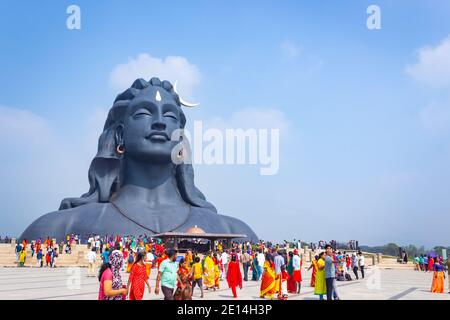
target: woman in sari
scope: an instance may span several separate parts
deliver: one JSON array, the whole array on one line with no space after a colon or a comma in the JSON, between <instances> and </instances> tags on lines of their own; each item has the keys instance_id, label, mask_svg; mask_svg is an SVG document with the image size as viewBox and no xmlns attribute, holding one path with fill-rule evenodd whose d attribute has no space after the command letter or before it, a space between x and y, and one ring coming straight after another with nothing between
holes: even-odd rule
<instances>
[{"instance_id":1,"label":"woman in sari","mask_svg":"<svg viewBox=\"0 0 450 320\"><path fill-rule=\"evenodd\" d=\"M431 291L433 293L444 293L445 279L445 270L443 265L438 262L437 262L435 263L434 264L434 271L432 284Z\"/></svg>"},{"instance_id":2,"label":"woman in sari","mask_svg":"<svg viewBox=\"0 0 450 320\"><path fill-rule=\"evenodd\" d=\"M178 275L178 279L177 286L176 290L174 294L174 300L192 300L192 292L191 279L193 278L193 274L194 270L190 270L187 266L187 261L182 257L179 262Z\"/></svg>"},{"instance_id":3,"label":"woman in sari","mask_svg":"<svg viewBox=\"0 0 450 320\"><path fill-rule=\"evenodd\" d=\"M220 288L220 278L219 261L216 253L213 254L214 268L214 276L215 288L218 289Z\"/></svg>"},{"instance_id":4,"label":"woman in sari","mask_svg":"<svg viewBox=\"0 0 450 320\"><path fill-rule=\"evenodd\" d=\"M326 294L326 287L325 272L324 267L325 269L325 264L324 257L325 253L323 251L319 256L317 262L317 269L315 277L315 286L314 293L315 295L319 295L321 301L325 298L322 297Z\"/></svg>"},{"instance_id":5,"label":"woman in sari","mask_svg":"<svg viewBox=\"0 0 450 320\"><path fill-rule=\"evenodd\" d=\"M128 281L127 285L127 289L129 293L129 300L142 300L144 295L145 285L147 285L149 294L151 291L151 287L148 281L149 278L146 271L146 266L144 263L144 256L145 256L144 252L139 252L136 258L136 260L131 269L131 272Z\"/></svg>"},{"instance_id":6,"label":"woman in sari","mask_svg":"<svg viewBox=\"0 0 450 320\"><path fill-rule=\"evenodd\" d=\"M264 270L261 278L260 297L265 298L273 299L275 293L277 292L275 279L276 279L275 267L273 257L269 252L265 257Z\"/></svg>"},{"instance_id":7,"label":"woman in sari","mask_svg":"<svg viewBox=\"0 0 450 320\"><path fill-rule=\"evenodd\" d=\"M430 271L430 272L434 270L434 264L435 262L433 257L429 257L428 262L428 271Z\"/></svg>"},{"instance_id":8,"label":"woman in sari","mask_svg":"<svg viewBox=\"0 0 450 320\"><path fill-rule=\"evenodd\" d=\"M308 268L308 272L311 268L312 270L312 274L310 284L311 287L315 287L315 283L316 275L318 268L317 262L319 258L317 255L316 255L314 259L311 263L310 267Z\"/></svg>"},{"instance_id":9,"label":"woman in sari","mask_svg":"<svg viewBox=\"0 0 450 320\"><path fill-rule=\"evenodd\" d=\"M193 262L193 255L191 250L188 250L185 255L185 260L186 268L190 270L192 266Z\"/></svg>"},{"instance_id":10,"label":"woman in sari","mask_svg":"<svg viewBox=\"0 0 450 320\"><path fill-rule=\"evenodd\" d=\"M238 287L242 290L242 275L241 275L239 262L237 261L237 257L234 253L231 257L231 260L228 267L227 272L226 278L228 283L229 288L232 290L233 298L237 298L236 287Z\"/></svg>"},{"instance_id":11,"label":"woman in sari","mask_svg":"<svg viewBox=\"0 0 450 320\"><path fill-rule=\"evenodd\" d=\"M287 292L290 293L296 293L296 283L294 279L294 274L293 257L294 255L292 251L290 252L289 253L289 261L287 267L287 273L289 277L288 276L287 285Z\"/></svg>"},{"instance_id":12,"label":"woman in sari","mask_svg":"<svg viewBox=\"0 0 450 320\"><path fill-rule=\"evenodd\" d=\"M253 258L251 263L252 273L252 281L257 281L259 279L258 264L257 258L257 254L256 251L253 255Z\"/></svg>"},{"instance_id":13,"label":"woman in sari","mask_svg":"<svg viewBox=\"0 0 450 320\"><path fill-rule=\"evenodd\" d=\"M203 263L204 273L204 280L205 290L209 290L207 289L212 288L215 290L215 264L212 257L212 252L210 252L205 258Z\"/></svg>"}]
</instances>

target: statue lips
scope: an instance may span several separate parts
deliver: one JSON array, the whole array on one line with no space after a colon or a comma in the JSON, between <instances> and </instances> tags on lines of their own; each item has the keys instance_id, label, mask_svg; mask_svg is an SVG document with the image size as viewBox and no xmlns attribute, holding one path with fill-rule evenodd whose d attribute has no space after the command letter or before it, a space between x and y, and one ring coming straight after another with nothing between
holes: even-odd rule
<instances>
[{"instance_id":1,"label":"statue lips","mask_svg":"<svg viewBox=\"0 0 450 320\"><path fill-rule=\"evenodd\" d=\"M148 139L155 141L158 141L165 142L170 140L170 138L166 132L162 131L154 131L150 133L147 138Z\"/></svg>"}]
</instances>

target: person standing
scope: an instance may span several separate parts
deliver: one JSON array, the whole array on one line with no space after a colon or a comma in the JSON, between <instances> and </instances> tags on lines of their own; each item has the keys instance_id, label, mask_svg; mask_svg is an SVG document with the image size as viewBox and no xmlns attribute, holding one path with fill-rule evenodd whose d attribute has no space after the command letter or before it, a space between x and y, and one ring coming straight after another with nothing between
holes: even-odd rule
<instances>
[{"instance_id":1,"label":"person standing","mask_svg":"<svg viewBox=\"0 0 450 320\"><path fill-rule=\"evenodd\" d=\"M262 298L266 298L273 299L275 293L277 292L276 287L276 278L275 267L273 257L270 253L267 253L265 258L264 265L264 270L261 277L260 296Z\"/></svg>"},{"instance_id":2,"label":"person standing","mask_svg":"<svg viewBox=\"0 0 450 320\"><path fill-rule=\"evenodd\" d=\"M155 289L155 294L158 295L160 290L160 285L164 296L164 300L174 300L174 291L176 284L177 279L179 280L178 273L178 264L176 263L177 251L172 249L167 251L167 259L161 262L158 272Z\"/></svg>"},{"instance_id":3,"label":"person standing","mask_svg":"<svg viewBox=\"0 0 450 320\"><path fill-rule=\"evenodd\" d=\"M285 261L281 251L277 251L277 252L274 258L275 269L276 277L276 289L278 293L278 295L281 295L281 286L282 266L285 266Z\"/></svg>"},{"instance_id":4,"label":"person standing","mask_svg":"<svg viewBox=\"0 0 450 320\"><path fill-rule=\"evenodd\" d=\"M213 253L209 252L207 256L204 259L203 264L204 278L205 290L211 289L212 287L214 291L216 290L215 283L215 266L214 261L212 257Z\"/></svg>"},{"instance_id":5,"label":"person standing","mask_svg":"<svg viewBox=\"0 0 450 320\"><path fill-rule=\"evenodd\" d=\"M243 269L244 277L244 281L248 281L248 272L251 262L252 259L250 254L248 253L250 252L244 252L241 256L241 261Z\"/></svg>"},{"instance_id":6,"label":"person standing","mask_svg":"<svg viewBox=\"0 0 450 320\"><path fill-rule=\"evenodd\" d=\"M153 263L155 259L153 253L150 251L148 251L145 256L144 263L146 267L147 276L150 277L151 269L153 265Z\"/></svg>"},{"instance_id":7,"label":"person standing","mask_svg":"<svg viewBox=\"0 0 450 320\"><path fill-rule=\"evenodd\" d=\"M448 283L448 292L450 295L450 258L448 258L445 265L447 269Z\"/></svg>"},{"instance_id":8,"label":"person standing","mask_svg":"<svg viewBox=\"0 0 450 320\"><path fill-rule=\"evenodd\" d=\"M95 268L96 256L96 252L95 248L92 248L86 255L86 259L88 262L88 277L95 277Z\"/></svg>"},{"instance_id":9,"label":"person standing","mask_svg":"<svg viewBox=\"0 0 450 320\"><path fill-rule=\"evenodd\" d=\"M315 295L319 295L320 300L324 300L323 296L327 293L327 288L325 276L325 263L324 259L325 253L321 252L318 257L317 262L317 269L315 279L314 293Z\"/></svg>"},{"instance_id":10,"label":"person standing","mask_svg":"<svg viewBox=\"0 0 450 320\"><path fill-rule=\"evenodd\" d=\"M336 279L335 266L335 261L333 255L333 251L331 245L330 246L329 244L325 246L326 253L325 260L325 274L326 288L327 300L332 300L335 286Z\"/></svg>"},{"instance_id":11,"label":"person standing","mask_svg":"<svg viewBox=\"0 0 450 320\"><path fill-rule=\"evenodd\" d=\"M434 268L433 279L431 288L431 292L434 293L442 293L444 292L445 282L445 271L444 266L439 263L440 262L435 262L433 268Z\"/></svg>"},{"instance_id":12,"label":"person standing","mask_svg":"<svg viewBox=\"0 0 450 320\"><path fill-rule=\"evenodd\" d=\"M265 263L265 257L263 253L263 249L259 249L257 255L257 261L258 275L258 279L256 280L260 280L262 276L263 270Z\"/></svg>"},{"instance_id":13,"label":"person standing","mask_svg":"<svg viewBox=\"0 0 450 320\"><path fill-rule=\"evenodd\" d=\"M221 254L222 266L223 264L224 273L226 276L228 269L228 254L225 249Z\"/></svg>"},{"instance_id":14,"label":"person standing","mask_svg":"<svg viewBox=\"0 0 450 320\"><path fill-rule=\"evenodd\" d=\"M149 278L147 274L146 266L144 263L144 252L139 252L137 256L136 261L133 265L131 269L130 275L127 284L127 290L129 293L129 300L142 300L144 295L145 285L147 285L149 294L151 291L151 287L148 281Z\"/></svg>"},{"instance_id":15,"label":"person standing","mask_svg":"<svg viewBox=\"0 0 450 320\"><path fill-rule=\"evenodd\" d=\"M295 249L293 253L293 279L295 283L296 293L300 295L302 277L301 270L302 265L302 261L300 257L297 249Z\"/></svg>"},{"instance_id":16,"label":"person standing","mask_svg":"<svg viewBox=\"0 0 450 320\"><path fill-rule=\"evenodd\" d=\"M23 267L25 266L26 256L26 251L24 247L19 254L19 267Z\"/></svg>"},{"instance_id":17,"label":"person standing","mask_svg":"<svg viewBox=\"0 0 450 320\"><path fill-rule=\"evenodd\" d=\"M37 267L41 267L42 269L43 263L43 256L42 249L39 249L37 252L36 256L37 258Z\"/></svg>"},{"instance_id":18,"label":"person standing","mask_svg":"<svg viewBox=\"0 0 450 320\"><path fill-rule=\"evenodd\" d=\"M361 275L362 279L364 279L365 273L364 274L365 262L365 258L361 251L359 251L358 253L359 259L358 257L360 272L361 270Z\"/></svg>"},{"instance_id":19,"label":"person standing","mask_svg":"<svg viewBox=\"0 0 450 320\"><path fill-rule=\"evenodd\" d=\"M310 284L311 287L315 287L316 276L318 268L318 264L317 263L319 259L319 256L316 255L312 261L311 264L307 270L310 271L308 270L312 269L312 273L311 277Z\"/></svg>"},{"instance_id":20,"label":"person standing","mask_svg":"<svg viewBox=\"0 0 450 320\"><path fill-rule=\"evenodd\" d=\"M19 256L22 250L22 245L19 243L17 243L15 247L16 259L16 263L19 263Z\"/></svg>"},{"instance_id":21,"label":"person standing","mask_svg":"<svg viewBox=\"0 0 450 320\"><path fill-rule=\"evenodd\" d=\"M233 298L237 298L236 287L238 287L242 290L242 276L240 271L240 267L236 257L236 255L232 255L231 260L229 264L227 272L227 276L226 276L229 288L231 288L233 294Z\"/></svg>"}]
</instances>

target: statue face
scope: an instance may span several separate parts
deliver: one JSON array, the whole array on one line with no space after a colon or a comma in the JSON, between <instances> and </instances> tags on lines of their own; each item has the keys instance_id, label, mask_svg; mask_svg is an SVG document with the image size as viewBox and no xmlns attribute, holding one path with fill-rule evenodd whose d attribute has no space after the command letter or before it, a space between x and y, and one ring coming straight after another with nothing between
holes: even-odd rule
<instances>
[{"instance_id":1,"label":"statue face","mask_svg":"<svg viewBox=\"0 0 450 320\"><path fill-rule=\"evenodd\" d=\"M124 119L123 136L122 136L125 149L125 157L131 158L140 161L144 161L158 163L166 163L171 162L171 154L172 150L179 141L170 141L173 132L181 127L181 117L179 108L170 94L160 87L154 87L152 86L145 89L131 101Z\"/></svg>"}]
</instances>

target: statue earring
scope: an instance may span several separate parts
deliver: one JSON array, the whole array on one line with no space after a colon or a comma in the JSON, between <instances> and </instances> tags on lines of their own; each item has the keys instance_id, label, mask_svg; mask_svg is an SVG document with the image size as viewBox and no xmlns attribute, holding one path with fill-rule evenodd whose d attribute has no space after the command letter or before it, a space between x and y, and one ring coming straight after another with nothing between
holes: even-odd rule
<instances>
[{"instance_id":1,"label":"statue earring","mask_svg":"<svg viewBox=\"0 0 450 320\"><path fill-rule=\"evenodd\" d=\"M122 144L121 144L117 146L116 150L118 154L123 154L125 151L124 145Z\"/></svg>"},{"instance_id":2,"label":"statue earring","mask_svg":"<svg viewBox=\"0 0 450 320\"><path fill-rule=\"evenodd\" d=\"M181 148L177 155L177 158L181 160L182 159L184 158L183 148Z\"/></svg>"}]
</instances>

